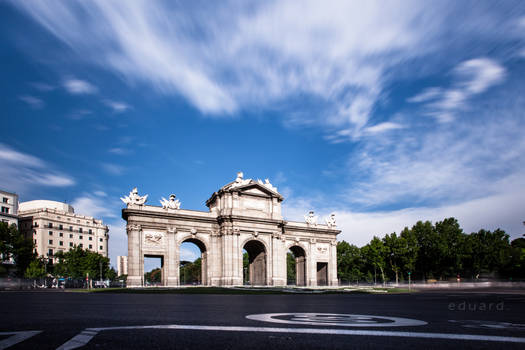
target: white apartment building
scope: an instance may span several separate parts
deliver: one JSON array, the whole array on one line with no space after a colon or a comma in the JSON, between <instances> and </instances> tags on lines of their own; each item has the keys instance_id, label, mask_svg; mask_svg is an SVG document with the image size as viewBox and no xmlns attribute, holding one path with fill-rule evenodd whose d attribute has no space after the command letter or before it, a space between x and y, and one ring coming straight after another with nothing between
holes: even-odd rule
<instances>
[{"instance_id":1,"label":"white apartment building","mask_svg":"<svg viewBox=\"0 0 525 350\"><path fill-rule=\"evenodd\" d=\"M117 264L118 276L125 275L129 274L128 273L128 261L127 256L117 256Z\"/></svg>"},{"instance_id":2,"label":"white apartment building","mask_svg":"<svg viewBox=\"0 0 525 350\"><path fill-rule=\"evenodd\" d=\"M12 224L18 225L18 207L19 205L18 200L18 196L17 194L4 191L0 190L0 221L6 223L10 226Z\"/></svg>"},{"instance_id":3,"label":"white apartment building","mask_svg":"<svg viewBox=\"0 0 525 350\"><path fill-rule=\"evenodd\" d=\"M64 203L46 200L36 200L32 201L19 203L19 230L28 237L32 237L34 241L36 253L40 256L51 258L59 251L67 251L77 246L96 252L108 258L108 249L109 229L102 221L95 218L74 213L74 208L70 205Z\"/></svg>"}]
</instances>

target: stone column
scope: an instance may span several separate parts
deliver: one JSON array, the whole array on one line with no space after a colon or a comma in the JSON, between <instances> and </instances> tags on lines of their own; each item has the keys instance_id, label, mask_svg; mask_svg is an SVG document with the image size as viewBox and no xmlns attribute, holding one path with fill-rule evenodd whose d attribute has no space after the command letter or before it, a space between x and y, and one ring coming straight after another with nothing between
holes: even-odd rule
<instances>
[{"instance_id":1,"label":"stone column","mask_svg":"<svg viewBox=\"0 0 525 350\"><path fill-rule=\"evenodd\" d=\"M272 236L272 245L273 249L272 253L273 257L272 262L273 267L272 286L286 286L286 253L283 241L281 239L281 234L275 232Z\"/></svg>"},{"instance_id":2,"label":"stone column","mask_svg":"<svg viewBox=\"0 0 525 350\"><path fill-rule=\"evenodd\" d=\"M142 240L142 230L140 225L132 224L127 224L128 246L128 268L127 287L138 287L142 286L142 277L141 272L143 269Z\"/></svg>"},{"instance_id":3,"label":"stone column","mask_svg":"<svg viewBox=\"0 0 525 350\"><path fill-rule=\"evenodd\" d=\"M177 243L177 236L175 227L168 227L167 232L167 245L166 250L167 252L165 261L166 269L166 286L174 287L179 285L179 247Z\"/></svg>"},{"instance_id":4,"label":"stone column","mask_svg":"<svg viewBox=\"0 0 525 350\"><path fill-rule=\"evenodd\" d=\"M307 276L308 280L308 285L313 287L317 286L317 264L315 246L315 239L310 239L309 246L308 262L307 266L308 270Z\"/></svg>"},{"instance_id":5,"label":"stone column","mask_svg":"<svg viewBox=\"0 0 525 350\"><path fill-rule=\"evenodd\" d=\"M334 286L338 286L337 267L337 243L338 242L334 241L330 243L330 249L329 272L329 285Z\"/></svg>"}]
</instances>

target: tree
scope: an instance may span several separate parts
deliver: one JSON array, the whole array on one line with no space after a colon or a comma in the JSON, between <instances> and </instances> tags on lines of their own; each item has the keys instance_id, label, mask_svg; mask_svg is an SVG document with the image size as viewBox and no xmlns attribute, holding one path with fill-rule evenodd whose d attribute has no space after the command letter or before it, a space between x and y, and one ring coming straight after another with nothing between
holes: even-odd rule
<instances>
[{"instance_id":1,"label":"tree","mask_svg":"<svg viewBox=\"0 0 525 350\"><path fill-rule=\"evenodd\" d=\"M363 260L361 255L361 251L356 245L351 245L343 240L337 244L337 252L338 278L342 281L358 281L362 279L364 275L363 266Z\"/></svg>"},{"instance_id":2,"label":"tree","mask_svg":"<svg viewBox=\"0 0 525 350\"><path fill-rule=\"evenodd\" d=\"M402 266L404 271L411 274L415 271L416 263L418 256L419 248L417 242L417 238L413 231L405 227L403 231L401 232L400 236L403 240L404 248L404 252L401 259L402 261Z\"/></svg>"},{"instance_id":3,"label":"tree","mask_svg":"<svg viewBox=\"0 0 525 350\"><path fill-rule=\"evenodd\" d=\"M295 258L293 254L289 252L287 252L287 282L290 283L295 284L296 280L296 263Z\"/></svg>"},{"instance_id":4,"label":"tree","mask_svg":"<svg viewBox=\"0 0 525 350\"><path fill-rule=\"evenodd\" d=\"M32 261L30 263L28 267L25 272L25 277L30 278L38 278L45 277L46 273L46 270L44 264L43 258L39 258Z\"/></svg>"},{"instance_id":5,"label":"tree","mask_svg":"<svg viewBox=\"0 0 525 350\"><path fill-rule=\"evenodd\" d=\"M416 238L419 251L418 258L416 262L416 268L424 280L431 277L435 277L438 263L440 259L439 238L432 223L429 221L423 222L419 221L411 228Z\"/></svg>"},{"instance_id":6,"label":"tree","mask_svg":"<svg viewBox=\"0 0 525 350\"><path fill-rule=\"evenodd\" d=\"M405 244L403 238L397 237L395 232L389 235L387 234L383 239L384 249L384 253L387 260L391 268L395 275L396 284L400 283L399 282L399 273L401 268L403 264L403 259Z\"/></svg>"},{"instance_id":7,"label":"tree","mask_svg":"<svg viewBox=\"0 0 525 350\"><path fill-rule=\"evenodd\" d=\"M382 278L383 284L386 282L385 275L385 270L384 272L386 266L385 261L385 248L382 240L375 236L374 236L370 243L362 248L363 252L363 256L365 256L368 261L376 268L380 270Z\"/></svg>"},{"instance_id":8,"label":"tree","mask_svg":"<svg viewBox=\"0 0 525 350\"><path fill-rule=\"evenodd\" d=\"M438 236L437 247L439 251L439 257L438 264L436 264L436 273L441 278L448 276L453 276L459 274L463 269L463 264L465 256L464 249L464 242L465 236L457 220L451 217L435 224L435 230Z\"/></svg>"},{"instance_id":9,"label":"tree","mask_svg":"<svg viewBox=\"0 0 525 350\"><path fill-rule=\"evenodd\" d=\"M54 275L75 278L84 278L88 273L91 279L104 279L109 271L109 259L95 252L85 250L78 246L76 246L67 252L57 252L54 256L58 259L58 263L54 267ZM102 264L102 277L100 274L101 266Z\"/></svg>"},{"instance_id":10,"label":"tree","mask_svg":"<svg viewBox=\"0 0 525 350\"><path fill-rule=\"evenodd\" d=\"M2 256L2 261L7 261L12 257L17 268L17 275L22 276L32 261L36 259L36 255L34 252L34 244L31 238L26 238L20 233L15 225L8 226L6 222L5 223L0 223L0 252Z\"/></svg>"}]
</instances>

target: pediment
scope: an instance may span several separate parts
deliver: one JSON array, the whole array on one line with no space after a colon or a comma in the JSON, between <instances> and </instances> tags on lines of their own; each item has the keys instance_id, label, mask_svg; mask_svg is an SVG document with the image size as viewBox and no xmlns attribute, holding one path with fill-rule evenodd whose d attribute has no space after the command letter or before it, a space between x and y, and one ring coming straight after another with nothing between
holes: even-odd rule
<instances>
[{"instance_id":1,"label":"pediment","mask_svg":"<svg viewBox=\"0 0 525 350\"><path fill-rule=\"evenodd\" d=\"M267 188L267 187L256 182L252 182L252 183L242 186L238 187L237 190L242 193L255 195L257 196L274 197L278 196L277 197L281 198L280 194Z\"/></svg>"}]
</instances>

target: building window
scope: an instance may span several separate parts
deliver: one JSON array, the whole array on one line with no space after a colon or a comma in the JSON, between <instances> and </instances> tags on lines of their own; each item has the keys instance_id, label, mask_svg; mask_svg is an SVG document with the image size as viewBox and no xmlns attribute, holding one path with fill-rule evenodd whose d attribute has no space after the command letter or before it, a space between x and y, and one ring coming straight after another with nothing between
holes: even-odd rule
<instances>
[{"instance_id":1,"label":"building window","mask_svg":"<svg viewBox=\"0 0 525 350\"><path fill-rule=\"evenodd\" d=\"M82 241L83 237L82 234L81 236L80 234L79 239L81 239Z\"/></svg>"},{"instance_id":2,"label":"building window","mask_svg":"<svg viewBox=\"0 0 525 350\"><path fill-rule=\"evenodd\" d=\"M1 212L7 214L9 213L9 209L8 207L4 207L2 206L1 208Z\"/></svg>"},{"instance_id":3,"label":"building window","mask_svg":"<svg viewBox=\"0 0 525 350\"><path fill-rule=\"evenodd\" d=\"M48 223L48 228L52 228L53 227L53 223L49 222L51 223Z\"/></svg>"},{"instance_id":4,"label":"building window","mask_svg":"<svg viewBox=\"0 0 525 350\"><path fill-rule=\"evenodd\" d=\"M8 198L7 197L3 197L3 203L8 203Z\"/></svg>"},{"instance_id":5,"label":"building window","mask_svg":"<svg viewBox=\"0 0 525 350\"><path fill-rule=\"evenodd\" d=\"M63 246L63 241L59 241L59 245L62 246Z\"/></svg>"},{"instance_id":6,"label":"building window","mask_svg":"<svg viewBox=\"0 0 525 350\"><path fill-rule=\"evenodd\" d=\"M89 229L89 232L87 233L92 234L92 229Z\"/></svg>"},{"instance_id":7,"label":"building window","mask_svg":"<svg viewBox=\"0 0 525 350\"><path fill-rule=\"evenodd\" d=\"M53 256L53 249L49 249L48 252L48 256Z\"/></svg>"},{"instance_id":8,"label":"building window","mask_svg":"<svg viewBox=\"0 0 525 350\"><path fill-rule=\"evenodd\" d=\"M73 234L69 234L69 238L73 238Z\"/></svg>"},{"instance_id":9,"label":"building window","mask_svg":"<svg viewBox=\"0 0 525 350\"><path fill-rule=\"evenodd\" d=\"M80 246L78 247L83 248L83 244L82 243L78 245Z\"/></svg>"},{"instance_id":10,"label":"building window","mask_svg":"<svg viewBox=\"0 0 525 350\"><path fill-rule=\"evenodd\" d=\"M59 234L60 237L63 237L63 233L61 231Z\"/></svg>"},{"instance_id":11,"label":"building window","mask_svg":"<svg viewBox=\"0 0 525 350\"><path fill-rule=\"evenodd\" d=\"M79 229L79 233L82 233L83 231L81 227Z\"/></svg>"},{"instance_id":12,"label":"building window","mask_svg":"<svg viewBox=\"0 0 525 350\"><path fill-rule=\"evenodd\" d=\"M49 240L48 242L49 244L53 244L53 240Z\"/></svg>"},{"instance_id":13,"label":"building window","mask_svg":"<svg viewBox=\"0 0 525 350\"><path fill-rule=\"evenodd\" d=\"M92 241L92 237L89 237L89 240Z\"/></svg>"},{"instance_id":14,"label":"building window","mask_svg":"<svg viewBox=\"0 0 525 350\"><path fill-rule=\"evenodd\" d=\"M49 235L52 236L53 234L53 232L51 231L49 231Z\"/></svg>"},{"instance_id":15,"label":"building window","mask_svg":"<svg viewBox=\"0 0 525 350\"><path fill-rule=\"evenodd\" d=\"M69 226L69 231L73 231L73 227L71 226Z\"/></svg>"},{"instance_id":16,"label":"building window","mask_svg":"<svg viewBox=\"0 0 525 350\"><path fill-rule=\"evenodd\" d=\"M92 249L92 245L90 243L89 248L90 249Z\"/></svg>"},{"instance_id":17,"label":"building window","mask_svg":"<svg viewBox=\"0 0 525 350\"><path fill-rule=\"evenodd\" d=\"M61 223L59 226L60 231L61 230L63 230L63 226Z\"/></svg>"},{"instance_id":18,"label":"building window","mask_svg":"<svg viewBox=\"0 0 525 350\"><path fill-rule=\"evenodd\" d=\"M98 239L100 240L98 241L103 242L103 239L101 238Z\"/></svg>"},{"instance_id":19,"label":"building window","mask_svg":"<svg viewBox=\"0 0 525 350\"><path fill-rule=\"evenodd\" d=\"M103 246L100 246L99 249L102 250L103 250Z\"/></svg>"},{"instance_id":20,"label":"building window","mask_svg":"<svg viewBox=\"0 0 525 350\"><path fill-rule=\"evenodd\" d=\"M34 243L36 246L37 241L38 240L34 239Z\"/></svg>"},{"instance_id":21,"label":"building window","mask_svg":"<svg viewBox=\"0 0 525 350\"><path fill-rule=\"evenodd\" d=\"M73 247L73 243L71 241L69 244L70 247Z\"/></svg>"},{"instance_id":22,"label":"building window","mask_svg":"<svg viewBox=\"0 0 525 350\"><path fill-rule=\"evenodd\" d=\"M38 227L38 222L34 222L33 227Z\"/></svg>"}]
</instances>

